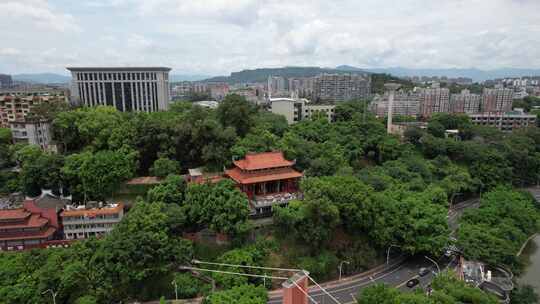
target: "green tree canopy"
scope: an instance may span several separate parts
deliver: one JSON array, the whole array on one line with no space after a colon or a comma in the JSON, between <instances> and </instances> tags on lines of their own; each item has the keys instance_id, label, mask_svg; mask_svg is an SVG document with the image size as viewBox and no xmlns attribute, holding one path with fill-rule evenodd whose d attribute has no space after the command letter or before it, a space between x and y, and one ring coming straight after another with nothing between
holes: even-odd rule
<instances>
[{"instance_id":1,"label":"green tree canopy","mask_svg":"<svg viewBox=\"0 0 540 304\"><path fill-rule=\"evenodd\" d=\"M150 168L150 172L153 176L162 177L162 178L167 176L170 174L178 174L180 171L180 167L178 162L167 158L158 158L154 163L152 167Z\"/></svg>"},{"instance_id":2,"label":"green tree canopy","mask_svg":"<svg viewBox=\"0 0 540 304\"><path fill-rule=\"evenodd\" d=\"M243 136L249 132L254 123L253 114L256 110L254 106L247 101L244 97L236 94L228 94L225 98L219 105L216 113L218 119L224 127L231 126L235 128L236 132L239 136Z\"/></svg>"},{"instance_id":3,"label":"green tree canopy","mask_svg":"<svg viewBox=\"0 0 540 304\"><path fill-rule=\"evenodd\" d=\"M262 304L267 303L268 298L266 289L262 286L244 285L240 285L227 290L222 291L213 293L209 296L205 303L212 304L228 304L232 303L243 304Z\"/></svg>"}]
</instances>

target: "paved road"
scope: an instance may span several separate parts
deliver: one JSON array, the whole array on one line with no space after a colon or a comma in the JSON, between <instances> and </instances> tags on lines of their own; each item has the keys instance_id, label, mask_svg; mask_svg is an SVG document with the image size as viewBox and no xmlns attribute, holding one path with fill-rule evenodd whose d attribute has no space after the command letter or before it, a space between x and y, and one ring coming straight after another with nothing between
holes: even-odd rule
<instances>
[{"instance_id":1,"label":"paved road","mask_svg":"<svg viewBox=\"0 0 540 304\"><path fill-rule=\"evenodd\" d=\"M538 186L534 186L536 187L531 187L526 189L535 197L536 201L540 203L540 187Z\"/></svg>"},{"instance_id":2,"label":"paved road","mask_svg":"<svg viewBox=\"0 0 540 304\"><path fill-rule=\"evenodd\" d=\"M415 257L372 276L370 280L369 276L350 280L345 278L341 283L336 284L331 287L326 287L326 290L342 304L356 303L355 297L361 289L376 283L382 283L397 287L404 291L411 291L411 289L405 286L406 282L413 278L419 278L420 282L419 287L425 287L431 283L433 277L432 273L421 278L418 277L418 272L421 267L425 267L431 269L432 271L436 270L435 266L429 261L423 257ZM479 199L477 198L461 202L453 206L448 213L448 222L453 234L459 226L458 220L466 209L479 207L480 203ZM316 286L311 286L309 290L309 295L318 303L338 304L330 297ZM270 296L268 303L273 304L282 303L281 296Z\"/></svg>"},{"instance_id":3,"label":"paved road","mask_svg":"<svg viewBox=\"0 0 540 304\"><path fill-rule=\"evenodd\" d=\"M426 267L433 270L437 270L433 264L423 257L415 257L409 259L405 262L385 270L372 276L372 280L368 277L359 278L352 280L345 280L336 286L328 287L325 289L342 304L356 303L356 296L360 290L376 283L382 283L397 287L405 291L410 291L411 289L405 286L406 282L411 279L418 277L418 272L421 267ZM318 303L323 304L337 304L334 300L322 291L317 286L311 286L309 290L309 295ZM432 273L420 279L422 288L426 286L432 281ZM269 299L268 304L277 304L282 302L281 296L274 296Z\"/></svg>"},{"instance_id":4,"label":"paved road","mask_svg":"<svg viewBox=\"0 0 540 304\"><path fill-rule=\"evenodd\" d=\"M448 223L449 227L452 231L453 235L459 226L458 221L459 219L463 214L466 209L473 208L478 208L480 205L480 199L478 198L473 198L475 199L470 199L459 203L451 207L448 213Z\"/></svg>"}]
</instances>

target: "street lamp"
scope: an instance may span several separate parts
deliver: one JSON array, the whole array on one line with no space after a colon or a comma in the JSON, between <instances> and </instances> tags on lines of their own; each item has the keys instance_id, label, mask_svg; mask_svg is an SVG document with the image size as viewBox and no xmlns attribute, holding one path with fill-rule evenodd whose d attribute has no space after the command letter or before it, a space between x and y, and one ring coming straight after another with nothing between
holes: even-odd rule
<instances>
[{"instance_id":1,"label":"street lamp","mask_svg":"<svg viewBox=\"0 0 540 304\"><path fill-rule=\"evenodd\" d=\"M54 292L52 289L48 289L44 291L43 290L42 295L48 292L50 292L52 296L53 302L53 304L56 304L56 297L58 292Z\"/></svg>"},{"instance_id":2,"label":"street lamp","mask_svg":"<svg viewBox=\"0 0 540 304\"><path fill-rule=\"evenodd\" d=\"M175 289L175 300L179 300L178 299L177 284L176 279L174 279L171 284L174 285Z\"/></svg>"},{"instance_id":3,"label":"street lamp","mask_svg":"<svg viewBox=\"0 0 540 304\"><path fill-rule=\"evenodd\" d=\"M343 263L348 264L350 264L350 262L346 261L341 261L338 268L339 268L339 280L341 280L342 274L342 269Z\"/></svg>"},{"instance_id":4,"label":"street lamp","mask_svg":"<svg viewBox=\"0 0 540 304\"><path fill-rule=\"evenodd\" d=\"M455 196L463 194L464 193L455 192L457 193L453 193L451 197L450 203L451 207L454 203L454 200Z\"/></svg>"},{"instance_id":5,"label":"street lamp","mask_svg":"<svg viewBox=\"0 0 540 304\"><path fill-rule=\"evenodd\" d=\"M389 258L390 250L392 247L397 247L399 248L400 246L392 244L388 247L387 252L387 259L386 263L388 266L389 262Z\"/></svg>"},{"instance_id":6,"label":"street lamp","mask_svg":"<svg viewBox=\"0 0 540 304\"><path fill-rule=\"evenodd\" d=\"M437 268L438 272L436 273L439 274L440 272L440 268L437 262L427 256L425 256L425 258L433 263L434 263Z\"/></svg>"}]
</instances>

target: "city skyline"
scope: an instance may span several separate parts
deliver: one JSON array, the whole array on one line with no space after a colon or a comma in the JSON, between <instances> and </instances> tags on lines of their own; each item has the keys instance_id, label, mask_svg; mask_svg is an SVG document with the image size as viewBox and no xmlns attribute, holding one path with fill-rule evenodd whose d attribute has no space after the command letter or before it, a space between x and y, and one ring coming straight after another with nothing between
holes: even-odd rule
<instances>
[{"instance_id":1,"label":"city skyline","mask_svg":"<svg viewBox=\"0 0 540 304\"><path fill-rule=\"evenodd\" d=\"M304 66L334 67L343 64L366 68L391 67L400 66L414 68L466 68L473 67L486 70L506 67L517 68L539 68L540 62L535 52L540 46L540 25L535 14L540 8L539 1L447 1L431 2L416 0L402 1L397 4L381 4L376 1L345 1L338 6L322 1L246 1L98 0L75 3L65 0L8 0L0 3L0 27L11 30L1 32L0 37L4 43L0 50L0 73L15 73L48 72L65 74L65 66L140 66L161 65L170 66L179 74L227 75L234 71L259 67Z\"/></svg>"}]
</instances>

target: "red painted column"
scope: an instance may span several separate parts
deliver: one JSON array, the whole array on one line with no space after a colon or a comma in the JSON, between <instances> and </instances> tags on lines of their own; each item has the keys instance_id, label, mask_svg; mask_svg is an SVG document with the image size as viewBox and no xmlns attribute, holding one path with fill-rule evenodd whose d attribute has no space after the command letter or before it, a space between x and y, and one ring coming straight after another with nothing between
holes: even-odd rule
<instances>
[{"instance_id":1,"label":"red painted column","mask_svg":"<svg viewBox=\"0 0 540 304\"><path fill-rule=\"evenodd\" d=\"M283 290L283 304L308 304L308 298L306 294L308 290L309 281L307 277L308 273L298 272L282 284Z\"/></svg>"}]
</instances>

